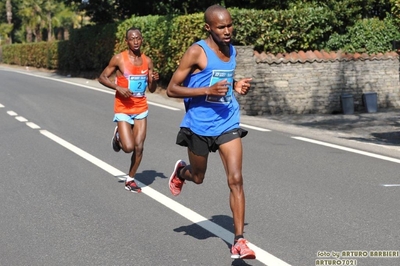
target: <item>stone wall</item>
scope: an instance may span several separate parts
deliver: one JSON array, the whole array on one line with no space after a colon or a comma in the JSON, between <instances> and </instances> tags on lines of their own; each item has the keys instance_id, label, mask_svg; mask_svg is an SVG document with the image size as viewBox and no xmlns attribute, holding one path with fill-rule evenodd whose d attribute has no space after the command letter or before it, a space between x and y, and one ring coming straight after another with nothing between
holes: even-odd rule
<instances>
[{"instance_id":1,"label":"stone wall","mask_svg":"<svg viewBox=\"0 0 400 266\"><path fill-rule=\"evenodd\" d=\"M363 112L365 108L362 98L363 93L377 92L377 108L391 108L400 109L399 59L397 53L381 54L375 56L361 55L354 55L350 56L346 54L332 53L309 52L293 53L285 55L276 55L259 54L250 47L237 46L237 67L234 78L253 77L252 90L245 96L238 96L242 114L259 116L271 114L329 114L342 112L341 99L341 94L351 94L354 104L355 111Z\"/></svg>"}]
</instances>

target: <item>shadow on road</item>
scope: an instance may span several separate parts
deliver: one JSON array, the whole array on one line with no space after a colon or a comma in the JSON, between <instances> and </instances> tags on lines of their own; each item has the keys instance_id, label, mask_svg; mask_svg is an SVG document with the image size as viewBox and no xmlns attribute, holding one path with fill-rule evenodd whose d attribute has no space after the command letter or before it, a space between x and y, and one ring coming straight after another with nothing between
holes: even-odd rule
<instances>
[{"instance_id":1,"label":"shadow on road","mask_svg":"<svg viewBox=\"0 0 400 266\"><path fill-rule=\"evenodd\" d=\"M396 111L382 111L374 113L357 113L350 115L337 114L333 115L278 115L267 117L270 119L305 128L325 130L333 132L342 133L351 135L351 137L342 137L342 138L364 142L392 146L400 146L400 112Z\"/></svg>"},{"instance_id":2,"label":"shadow on road","mask_svg":"<svg viewBox=\"0 0 400 266\"><path fill-rule=\"evenodd\" d=\"M166 176L162 173L157 172L153 170L146 170L144 171L135 175L135 179L136 179L147 186L151 185L155 180L157 178L165 179L169 177ZM118 180L119 183L124 183L125 181L126 174L119 176L114 176L119 179Z\"/></svg>"},{"instance_id":3,"label":"shadow on road","mask_svg":"<svg viewBox=\"0 0 400 266\"><path fill-rule=\"evenodd\" d=\"M200 240L203 240L212 237L218 237L213 234L207 230L203 228L202 223L205 222L195 223L190 225L182 226L174 229L174 231L180 233L184 232L184 235L188 235ZM233 221L232 217L224 215L214 215L211 219L207 220L216 224L233 233ZM251 264L246 263L243 259L234 259L231 265L234 266L251 266ZM230 253L231 244L233 243L228 243L223 240L226 244ZM203 227L208 227L205 223ZM247 223L244 224L247 225Z\"/></svg>"}]
</instances>

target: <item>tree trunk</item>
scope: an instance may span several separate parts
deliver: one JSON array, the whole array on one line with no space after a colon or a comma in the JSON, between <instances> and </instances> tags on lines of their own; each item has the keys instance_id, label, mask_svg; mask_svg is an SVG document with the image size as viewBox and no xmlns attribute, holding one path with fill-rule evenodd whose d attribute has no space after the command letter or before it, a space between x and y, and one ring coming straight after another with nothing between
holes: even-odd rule
<instances>
[{"instance_id":1,"label":"tree trunk","mask_svg":"<svg viewBox=\"0 0 400 266\"><path fill-rule=\"evenodd\" d=\"M6 0L6 10L7 22L8 24L12 24L12 9L11 0ZM8 36L8 43L11 44L12 44L12 40L11 36L12 35Z\"/></svg>"},{"instance_id":2,"label":"tree trunk","mask_svg":"<svg viewBox=\"0 0 400 266\"><path fill-rule=\"evenodd\" d=\"M35 31L34 29L35 42L41 42L42 40L42 31L40 26L36 26Z\"/></svg>"},{"instance_id":3,"label":"tree trunk","mask_svg":"<svg viewBox=\"0 0 400 266\"><path fill-rule=\"evenodd\" d=\"M27 27L26 30L27 34L26 32L26 39L28 43L31 43L33 40L33 33L31 28L29 27Z\"/></svg>"},{"instance_id":4,"label":"tree trunk","mask_svg":"<svg viewBox=\"0 0 400 266\"><path fill-rule=\"evenodd\" d=\"M52 31L51 13L49 11L47 15L48 23L48 35L47 40L48 42L52 41L53 38L51 37L53 36Z\"/></svg>"}]
</instances>

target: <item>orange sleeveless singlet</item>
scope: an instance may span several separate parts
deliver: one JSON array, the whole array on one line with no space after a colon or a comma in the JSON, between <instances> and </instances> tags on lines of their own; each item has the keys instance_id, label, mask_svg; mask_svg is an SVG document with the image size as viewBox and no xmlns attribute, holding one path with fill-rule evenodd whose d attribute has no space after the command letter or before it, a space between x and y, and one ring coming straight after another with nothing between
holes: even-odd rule
<instances>
[{"instance_id":1,"label":"orange sleeveless singlet","mask_svg":"<svg viewBox=\"0 0 400 266\"><path fill-rule=\"evenodd\" d=\"M148 67L148 63L145 55L142 53L141 57L143 62L141 66L135 66L130 62L129 57L128 51L122 51L121 54L124 64L124 71L123 76L116 77L116 83L117 85L125 88L129 88L129 80L133 77L138 77L145 80L147 85ZM114 106L114 113L122 113L130 115L143 113L148 110L147 98L143 93L142 97L133 97L126 98L116 91L115 95Z\"/></svg>"}]
</instances>

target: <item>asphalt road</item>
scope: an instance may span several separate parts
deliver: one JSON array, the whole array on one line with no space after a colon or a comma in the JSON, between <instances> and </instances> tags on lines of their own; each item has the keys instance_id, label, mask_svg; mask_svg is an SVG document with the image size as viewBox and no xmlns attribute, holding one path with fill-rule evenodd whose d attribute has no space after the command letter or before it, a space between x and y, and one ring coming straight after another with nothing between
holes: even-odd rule
<instances>
[{"instance_id":1,"label":"asphalt road","mask_svg":"<svg viewBox=\"0 0 400 266\"><path fill-rule=\"evenodd\" d=\"M218 155L211 154L206 180L200 187L188 182L178 197L171 196L167 186L168 178L177 159L186 159L186 151L173 143L184 111L181 103L158 95L149 95L150 111L144 157L136 178L144 186L142 194L127 193L118 177L126 172L129 165L129 155L112 151L110 141L114 126L112 119L113 92L100 86L96 81L58 76L52 73L18 69L0 66L0 214L0 265L218 265L335 265L318 263L348 263L343 265L392 266L400 264L399 202L400 198L399 158L396 146L357 140L351 132L338 132L318 127L313 128L272 118L243 117L242 122L250 133L244 140L244 172L247 209L245 235L256 250L257 260L230 260L229 247L233 237L226 180ZM392 255L392 258L373 257L373 255Z\"/></svg>"}]
</instances>

